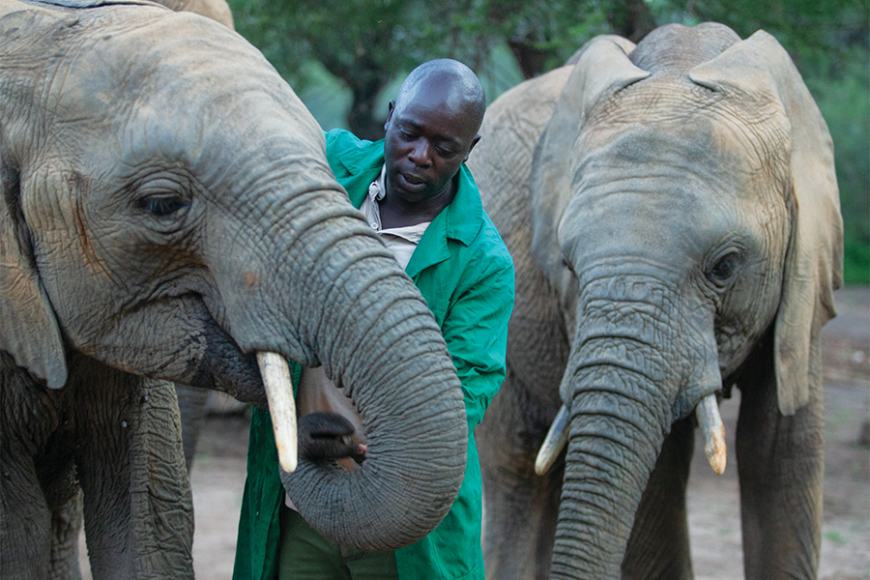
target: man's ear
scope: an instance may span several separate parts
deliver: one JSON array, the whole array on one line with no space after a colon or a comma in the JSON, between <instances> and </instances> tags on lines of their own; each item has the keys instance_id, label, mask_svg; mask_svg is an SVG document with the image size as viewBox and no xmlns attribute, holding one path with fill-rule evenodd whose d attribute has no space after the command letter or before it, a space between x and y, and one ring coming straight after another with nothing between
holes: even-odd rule
<instances>
[{"instance_id":1,"label":"man's ear","mask_svg":"<svg viewBox=\"0 0 870 580\"><path fill-rule=\"evenodd\" d=\"M473 139L464 157L463 161L467 161L471 152L475 146L480 140L482 135L478 134L473 138Z\"/></svg>"},{"instance_id":2,"label":"man's ear","mask_svg":"<svg viewBox=\"0 0 870 580\"><path fill-rule=\"evenodd\" d=\"M391 120L393 113L395 109L395 105L396 101L395 100L391 100L388 105L388 114L386 119L384 129L385 127L385 131Z\"/></svg>"}]
</instances>

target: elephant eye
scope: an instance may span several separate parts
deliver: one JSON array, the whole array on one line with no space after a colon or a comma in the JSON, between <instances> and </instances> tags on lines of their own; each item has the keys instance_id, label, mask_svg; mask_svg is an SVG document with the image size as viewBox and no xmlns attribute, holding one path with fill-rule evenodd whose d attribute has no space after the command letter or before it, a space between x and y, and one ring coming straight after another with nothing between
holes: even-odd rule
<instances>
[{"instance_id":1,"label":"elephant eye","mask_svg":"<svg viewBox=\"0 0 870 580\"><path fill-rule=\"evenodd\" d=\"M155 196L144 199L140 203L140 207L154 216L158 218L162 218L170 216L189 206L189 203L181 198L173 196Z\"/></svg>"},{"instance_id":2,"label":"elephant eye","mask_svg":"<svg viewBox=\"0 0 870 580\"><path fill-rule=\"evenodd\" d=\"M734 274L739 264L739 256L737 252L731 252L720 258L713 266L707 274L707 278L713 282L718 283L723 283Z\"/></svg>"}]
</instances>

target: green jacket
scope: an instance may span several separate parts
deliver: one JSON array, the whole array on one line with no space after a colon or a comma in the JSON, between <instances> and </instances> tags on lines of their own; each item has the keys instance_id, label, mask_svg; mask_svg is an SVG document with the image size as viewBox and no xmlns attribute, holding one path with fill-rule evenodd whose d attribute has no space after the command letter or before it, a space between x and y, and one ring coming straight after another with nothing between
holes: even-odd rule
<instances>
[{"instance_id":1,"label":"green jacket","mask_svg":"<svg viewBox=\"0 0 870 580\"><path fill-rule=\"evenodd\" d=\"M473 432L504 379L507 327L514 300L514 275L512 259L491 220L483 210L477 187L467 167L460 167L458 190L451 204L436 217L427 228L406 269L430 307L442 331L462 385L469 429L466 472L461 489L449 513L434 531L418 542L395 552L400 580L476 580L485 578L481 546L482 491L480 468ZM272 580L277 575L278 510L285 494L278 475L278 461L268 412L253 410L248 459L248 473L242 510L233 580ZM339 182L344 186L353 205L359 209L370 185L378 176L384 161L383 142L362 141L342 129L327 132L327 158ZM298 365L295 365L294 384L298 383Z\"/></svg>"}]
</instances>

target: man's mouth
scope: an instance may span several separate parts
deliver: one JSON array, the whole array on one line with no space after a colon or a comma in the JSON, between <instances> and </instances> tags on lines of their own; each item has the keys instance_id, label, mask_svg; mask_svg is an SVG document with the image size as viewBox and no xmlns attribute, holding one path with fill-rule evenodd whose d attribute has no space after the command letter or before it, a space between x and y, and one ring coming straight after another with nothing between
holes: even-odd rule
<instances>
[{"instance_id":1,"label":"man's mouth","mask_svg":"<svg viewBox=\"0 0 870 580\"><path fill-rule=\"evenodd\" d=\"M422 190L426 187L428 182L422 178L409 173L397 172L398 184L401 188L411 192L417 192Z\"/></svg>"},{"instance_id":2,"label":"man's mouth","mask_svg":"<svg viewBox=\"0 0 870 580\"><path fill-rule=\"evenodd\" d=\"M423 179L408 173L403 173L399 172L404 181L412 185L419 185L425 183Z\"/></svg>"}]
</instances>

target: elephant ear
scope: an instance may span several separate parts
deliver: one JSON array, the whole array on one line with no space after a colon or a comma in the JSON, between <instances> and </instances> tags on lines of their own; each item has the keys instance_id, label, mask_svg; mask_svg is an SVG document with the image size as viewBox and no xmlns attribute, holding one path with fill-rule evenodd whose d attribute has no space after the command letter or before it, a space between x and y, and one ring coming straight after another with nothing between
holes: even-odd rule
<instances>
[{"instance_id":1,"label":"elephant ear","mask_svg":"<svg viewBox=\"0 0 870 580\"><path fill-rule=\"evenodd\" d=\"M573 146L591 110L603 99L638 81L649 77L650 73L637 67L628 58L635 45L622 37L609 35L596 37L588 42L568 60L574 68L565 85L549 122L534 152L531 185L533 221L532 255L551 281L561 287L559 276L564 274L561 264L562 253L558 241L558 221L571 197L573 176L571 169L571 159Z\"/></svg>"},{"instance_id":2,"label":"elephant ear","mask_svg":"<svg viewBox=\"0 0 870 580\"><path fill-rule=\"evenodd\" d=\"M811 386L821 388L820 328L836 314L833 293L842 284L843 266L843 234L831 136L820 112L790 57L774 37L761 30L746 40L736 44L714 59L693 69L689 76L694 82L714 90L723 90L727 85L749 87L754 92L767 91L778 98L790 123L791 133L789 200L792 213L792 224L784 268L782 296L775 324L775 362L779 409L785 415L791 415L808 401Z\"/></svg>"},{"instance_id":3,"label":"elephant ear","mask_svg":"<svg viewBox=\"0 0 870 580\"><path fill-rule=\"evenodd\" d=\"M566 61L565 65L576 65L579 61L582 54L594 43L605 41L611 42L619 46L626 55L630 55L636 46L633 42L623 37L616 35L603 35L595 38L585 44L579 49Z\"/></svg>"},{"instance_id":4,"label":"elephant ear","mask_svg":"<svg viewBox=\"0 0 870 580\"><path fill-rule=\"evenodd\" d=\"M59 325L37 272L31 241L20 205L18 172L6 163L0 160L0 322L0 350L10 353L18 365L27 369L31 374L46 381L50 388L60 388L66 383L68 374Z\"/></svg>"}]
</instances>

